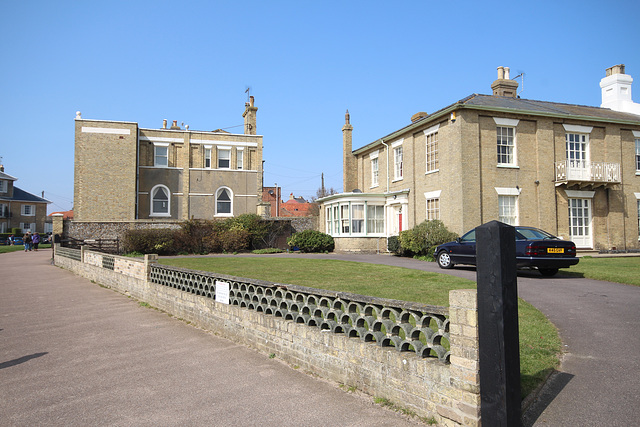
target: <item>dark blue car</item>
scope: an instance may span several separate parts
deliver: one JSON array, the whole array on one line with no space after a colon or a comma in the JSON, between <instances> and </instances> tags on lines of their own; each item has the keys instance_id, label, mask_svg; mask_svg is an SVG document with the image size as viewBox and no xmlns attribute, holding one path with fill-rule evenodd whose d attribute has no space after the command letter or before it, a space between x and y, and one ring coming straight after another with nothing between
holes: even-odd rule
<instances>
[{"instance_id":1,"label":"dark blue car","mask_svg":"<svg viewBox=\"0 0 640 427\"><path fill-rule=\"evenodd\" d=\"M516 240L516 262L518 268L530 268L539 270L543 276L554 276L560 268L567 268L580 262L576 255L576 245L570 241L563 240L544 231L533 227L515 226ZM476 265L476 239L475 228L454 241L437 246L434 255L440 268L448 269L458 264Z\"/></svg>"}]
</instances>

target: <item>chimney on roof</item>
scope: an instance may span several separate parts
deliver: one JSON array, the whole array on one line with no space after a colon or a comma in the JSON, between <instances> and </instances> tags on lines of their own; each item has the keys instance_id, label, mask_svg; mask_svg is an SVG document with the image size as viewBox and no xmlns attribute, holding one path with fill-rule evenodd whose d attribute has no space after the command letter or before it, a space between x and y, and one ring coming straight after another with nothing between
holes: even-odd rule
<instances>
[{"instance_id":1,"label":"chimney on roof","mask_svg":"<svg viewBox=\"0 0 640 427\"><path fill-rule=\"evenodd\" d=\"M411 117L411 122L414 123L423 118L428 116L429 115L425 112L418 112Z\"/></svg>"},{"instance_id":2,"label":"chimney on roof","mask_svg":"<svg viewBox=\"0 0 640 427\"><path fill-rule=\"evenodd\" d=\"M162 129L167 129L167 119L163 119Z\"/></svg>"},{"instance_id":3,"label":"chimney on roof","mask_svg":"<svg viewBox=\"0 0 640 427\"><path fill-rule=\"evenodd\" d=\"M177 120L173 120L172 123L172 125L170 129L173 130L178 130L182 129L177 125Z\"/></svg>"},{"instance_id":4,"label":"chimney on roof","mask_svg":"<svg viewBox=\"0 0 640 427\"><path fill-rule=\"evenodd\" d=\"M295 194L291 193L290 194L289 200L293 200L294 199L294 195Z\"/></svg>"},{"instance_id":5,"label":"chimney on roof","mask_svg":"<svg viewBox=\"0 0 640 427\"><path fill-rule=\"evenodd\" d=\"M517 96L517 89L519 85L516 81L510 79L510 68L501 66L497 68L498 74L498 78L492 83L491 87L494 96L502 96L516 98Z\"/></svg>"},{"instance_id":6,"label":"chimney on roof","mask_svg":"<svg viewBox=\"0 0 640 427\"><path fill-rule=\"evenodd\" d=\"M618 64L606 69L606 77L600 80L600 84L602 96L601 108L608 108L615 111L630 113L640 115L640 104L633 102L631 93L633 78L629 75L625 73L625 64Z\"/></svg>"},{"instance_id":7,"label":"chimney on roof","mask_svg":"<svg viewBox=\"0 0 640 427\"><path fill-rule=\"evenodd\" d=\"M243 114L244 122L244 133L247 135L257 135L257 112L258 108L254 106L254 96L249 96L249 102L245 103L245 110Z\"/></svg>"}]
</instances>

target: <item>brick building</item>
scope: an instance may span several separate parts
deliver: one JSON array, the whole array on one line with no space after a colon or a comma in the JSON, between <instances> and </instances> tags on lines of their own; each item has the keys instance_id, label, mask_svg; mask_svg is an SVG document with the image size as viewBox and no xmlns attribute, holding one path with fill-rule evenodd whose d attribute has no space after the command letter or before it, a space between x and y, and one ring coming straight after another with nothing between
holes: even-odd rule
<instances>
[{"instance_id":1,"label":"brick building","mask_svg":"<svg viewBox=\"0 0 640 427\"><path fill-rule=\"evenodd\" d=\"M41 233L45 232L45 222L47 207L50 201L27 192L13 185L18 179L4 172L4 166L0 165L0 233L10 233L12 228L20 228L23 234L28 231Z\"/></svg>"},{"instance_id":2,"label":"brick building","mask_svg":"<svg viewBox=\"0 0 640 427\"><path fill-rule=\"evenodd\" d=\"M601 108L517 98L518 82L509 79L509 68L499 67L497 80L491 85L493 95L474 94L431 114L419 113L413 116L410 124L363 147L352 150L352 128L347 111L343 132L344 170L344 193L321 199L321 228L336 238L336 250L384 250L383 239L430 219L441 219L451 231L462 233L491 220L499 220L509 224L535 226L573 241L582 249L639 249L640 231L640 105L631 101L631 76L624 74L624 64L609 68L601 83L603 102Z\"/></svg>"},{"instance_id":3,"label":"brick building","mask_svg":"<svg viewBox=\"0 0 640 427\"><path fill-rule=\"evenodd\" d=\"M254 106L254 100L251 96L244 110L244 134L232 134L222 130L196 131L179 126L175 120L169 128L165 119L161 129L141 128L134 122L94 120L83 119L78 111L75 124L74 220L81 222L109 222L140 220L185 220L190 218L205 219L235 216L246 213L260 213L262 186L262 136L256 134L256 113L258 108Z\"/></svg>"}]
</instances>

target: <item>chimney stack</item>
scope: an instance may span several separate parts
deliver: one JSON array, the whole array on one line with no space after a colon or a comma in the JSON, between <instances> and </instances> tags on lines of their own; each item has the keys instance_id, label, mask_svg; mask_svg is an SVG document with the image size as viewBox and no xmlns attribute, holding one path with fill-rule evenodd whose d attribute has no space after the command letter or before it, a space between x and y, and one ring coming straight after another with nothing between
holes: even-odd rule
<instances>
[{"instance_id":1,"label":"chimney stack","mask_svg":"<svg viewBox=\"0 0 640 427\"><path fill-rule=\"evenodd\" d=\"M243 114L244 122L244 133L248 135L257 135L257 119L256 117L258 108L254 106L254 97L250 95L249 99L249 103L245 103L245 110Z\"/></svg>"},{"instance_id":2,"label":"chimney stack","mask_svg":"<svg viewBox=\"0 0 640 427\"><path fill-rule=\"evenodd\" d=\"M633 102L631 93L633 78L629 75L625 73L625 64L618 64L606 69L606 77L600 80L600 84L602 96L601 108L608 108L615 111L630 113L640 115L640 104Z\"/></svg>"},{"instance_id":3,"label":"chimney stack","mask_svg":"<svg viewBox=\"0 0 640 427\"><path fill-rule=\"evenodd\" d=\"M163 119L163 122L162 129L167 129L167 119Z\"/></svg>"},{"instance_id":4,"label":"chimney stack","mask_svg":"<svg viewBox=\"0 0 640 427\"><path fill-rule=\"evenodd\" d=\"M510 68L501 66L497 68L498 74L498 78L492 83L491 87L494 96L502 96L516 98L517 96L517 89L519 85L516 81L510 79Z\"/></svg>"}]
</instances>

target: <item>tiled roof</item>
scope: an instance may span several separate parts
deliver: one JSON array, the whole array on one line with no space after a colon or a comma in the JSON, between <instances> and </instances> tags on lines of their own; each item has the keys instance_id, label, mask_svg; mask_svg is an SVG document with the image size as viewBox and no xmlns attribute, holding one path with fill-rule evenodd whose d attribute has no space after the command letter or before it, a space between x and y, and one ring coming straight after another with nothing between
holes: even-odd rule
<instances>
[{"instance_id":1,"label":"tiled roof","mask_svg":"<svg viewBox=\"0 0 640 427\"><path fill-rule=\"evenodd\" d=\"M48 203L52 203L45 199L32 194L14 186L13 189L13 197L9 198L7 197L3 197L2 200L7 200L25 202Z\"/></svg>"},{"instance_id":2,"label":"tiled roof","mask_svg":"<svg viewBox=\"0 0 640 427\"><path fill-rule=\"evenodd\" d=\"M573 118L581 120L587 120L621 122L640 125L640 115L620 112L605 108L560 103L490 95L473 94L453 104L447 106L385 136L381 139L386 140L400 135L411 128L430 121L444 113L460 108L485 109L491 111L500 111L517 113L551 117ZM354 151L366 150L380 143L379 139Z\"/></svg>"}]
</instances>

